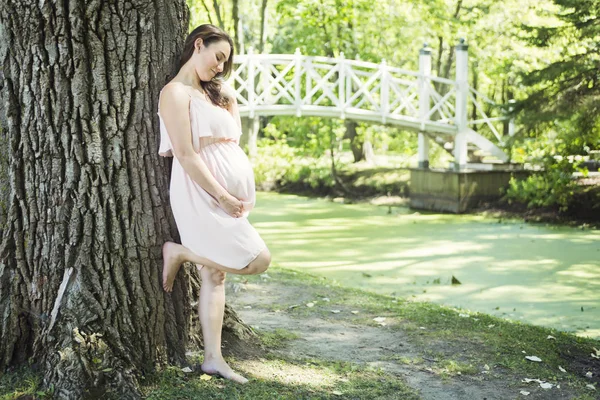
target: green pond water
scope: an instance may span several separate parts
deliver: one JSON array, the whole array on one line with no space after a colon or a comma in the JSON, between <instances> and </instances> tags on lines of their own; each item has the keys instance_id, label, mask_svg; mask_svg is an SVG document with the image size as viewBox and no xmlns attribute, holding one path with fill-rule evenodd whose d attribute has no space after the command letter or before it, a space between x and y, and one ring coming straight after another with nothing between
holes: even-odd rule
<instances>
[{"instance_id":1,"label":"green pond water","mask_svg":"<svg viewBox=\"0 0 600 400\"><path fill-rule=\"evenodd\" d=\"M259 193L256 207L250 218L270 248L274 265L303 271L327 277L344 285L421 301L429 301L573 332L585 336L600 338L600 231L514 221L502 221L484 216L419 213L407 208L395 208L388 214L389 208L367 204L343 205L324 200L271 193ZM463 284L451 285L453 274Z\"/></svg>"}]
</instances>

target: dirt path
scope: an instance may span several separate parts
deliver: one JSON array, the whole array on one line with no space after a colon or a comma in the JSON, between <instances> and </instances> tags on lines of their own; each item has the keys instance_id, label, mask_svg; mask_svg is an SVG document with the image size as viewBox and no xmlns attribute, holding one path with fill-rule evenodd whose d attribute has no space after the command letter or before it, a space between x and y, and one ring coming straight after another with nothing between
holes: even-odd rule
<instances>
[{"instance_id":1,"label":"dirt path","mask_svg":"<svg viewBox=\"0 0 600 400\"><path fill-rule=\"evenodd\" d=\"M293 312L297 309L273 309L273 305L295 303L302 307L319 296L304 287L296 288L281 284L272 278L250 283L229 283L228 300L244 320L259 332L271 332L282 328L297 335L282 348L270 351L281 357L294 360L317 359L348 362L380 369L387 374L397 377L418 391L423 399L441 400L508 399L524 398L531 399L568 399L573 397L565 389L543 390L538 385L522 383L520 378L496 371L487 371L481 366L476 366L477 372L469 374L440 374L440 366L427 351L412 343L408 335L387 326L365 326L341 319L336 320L326 319L317 312ZM530 392L526 397L520 391ZM331 309L336 306L332 300ZM410 360L420 360L414 363Z\"/></svg>"}]
</instances>

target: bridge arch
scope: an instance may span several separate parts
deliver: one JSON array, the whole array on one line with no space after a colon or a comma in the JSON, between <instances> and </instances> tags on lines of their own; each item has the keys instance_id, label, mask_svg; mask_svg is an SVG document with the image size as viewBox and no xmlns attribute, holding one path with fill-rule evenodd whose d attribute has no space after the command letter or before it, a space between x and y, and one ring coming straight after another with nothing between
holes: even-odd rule
<instances>
[{"instance_id":1,"label":"bridge arch","mask_svg":"<svg viewBox=\"0 0 600 400\"><path fill-rule=\"evenodd\" d=\"M431 50L425 45L419 56L419 71L405 70L388 65L385 60L378 64L363 61L346 59L342 53L338 58L319 57L302 55L297 48L295 54L254 54L251 49L248 54L234 56L234 67L229 82L235 88L241 116L252 120L260 116L288 115L293 116L314 116L346 119L391 125L418 132L419 136L419 166L428 166L429 144L432 140L441 143L452 142L456 168L467 168L469 148L477 149L501 162L506 162L508 157L502 148L504 139L498 126L507 120L500 112L500 107L468 84L468 48L463 39L456 47L456 80L450 80L431 75ZM486 114L486 105L488 110L496 110L496 117ZM515 130L509 129L510 135Z\"/></svg>"}]
</instances>

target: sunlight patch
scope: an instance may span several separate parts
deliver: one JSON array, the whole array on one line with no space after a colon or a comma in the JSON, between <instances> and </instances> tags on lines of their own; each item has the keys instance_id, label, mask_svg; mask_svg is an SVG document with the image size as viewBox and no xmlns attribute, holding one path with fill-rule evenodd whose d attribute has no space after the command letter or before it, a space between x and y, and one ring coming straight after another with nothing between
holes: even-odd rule
<instances>
[{"instance_id":1,"label":"sunlight patch","mask_svg":"<svg viewBox=\"0 0 600 400\"><path fill-rule=\"evenodd\" d=\"M239 361L236 366L245 373L254 377L268 381L276 380L284 384L304 385L317 388L330 387L337 383L341 378L337 375L323 368L319 369L307 366L302 366L280 362L275 362L253 361Z\"/></svg>"}]
</instances>

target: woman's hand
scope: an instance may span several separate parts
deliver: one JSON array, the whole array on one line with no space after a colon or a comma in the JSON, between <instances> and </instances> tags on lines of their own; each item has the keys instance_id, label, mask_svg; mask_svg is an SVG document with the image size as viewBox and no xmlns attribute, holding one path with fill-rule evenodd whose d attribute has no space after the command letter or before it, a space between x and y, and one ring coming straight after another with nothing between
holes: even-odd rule
<instances>
[{"instance_id":1,"label":"woman's hand","mask_svg":"<svg viewBox=\"0 0 600 400\"><path fill-rule=\"evenodd\" d=\"M218 199L219 206L223 209L226 213L235 218L240 218L243 213L243 203L238 199L231 195L227 193L228 194L221 195Z\"/></svg>"}]
</instances>

